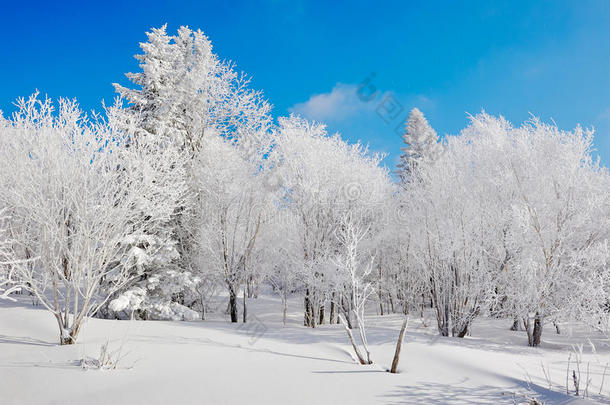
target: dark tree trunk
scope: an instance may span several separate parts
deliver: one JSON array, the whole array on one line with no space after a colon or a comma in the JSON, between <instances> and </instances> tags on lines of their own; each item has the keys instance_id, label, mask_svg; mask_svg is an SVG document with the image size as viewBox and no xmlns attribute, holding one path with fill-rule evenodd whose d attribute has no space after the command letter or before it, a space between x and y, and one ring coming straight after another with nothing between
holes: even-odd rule
<instances>
[{"instance_id":1,"label":"dark tree trunk","mask_svg":"<svg viewBox=\"0 0 610 405\"><path fill-rule=\"evenodd\" d=\"M519 331L520 326L520 322L518 318L516 316L513 321L513 323L511 327L510 328L511 331Z\"/></svg>"},{"instance_id":2,"label":"dark tree trunk","mask_svg":"<svg viewBox=\"0 0 610 405\"><path fill-rule=\"evenodd\" d=\"M70 345L75 343L75 341L71 338L73 337L60 337L60 345Z\"/></svg>"},{"instance_id":3,"label":"dark tree trunk","mask_svg":"<svg viewBox=\"0 0 610 405\"><path fill-rule=\"evenodd\" d=\"M444 309L440 315L438 317L440 321L439 324L439 332L441 336L445 336L445 337L449 336L449 309L448 304L445 304Z\"/></svg>"},{"instance_id":4,"label":"dark tree trunk","mask_svg":"<svg viewBox=\"0 0 610 405\"><path fill-rule=\"evenodd\" d=\"M469 326L467 323L456 335L458 338L462 338L466 336L468 332Z\"/></svg>"},{"instance_id":5,"label":"dark tree trunk","mask_svg":"<svg viewBox=\"0 0 610 405\"><path fill-rule=\"evenodd\" d=\"M335 316L335 300L336 294L334 293L333 292L330 304L330 315L329 322L330 324L334 324Z\"/></svg>"},{"instance_id":6,"label":"dark tree trunk","mask_svg":"<svg viewBox=\"0 0 610 405\"><path fill-rule=\"evenodd\" d=\"M324 324L325 318L325 304L323 301L320 305L319 312L319 320L318 324L320 325Z\"/></svg>"},{"instance_id":7,"label":"dark tree trunk","mask_svg":"<svg viewBox=\"0 0 610 405\"><path fill-rule=\"evenodd\" d=\"M250 298L252 297L252 293L251 276L247 276L249 277L246 277L246 286L245 290L247 290L247 294L248 298Z\"/></svg>"},{"instance_id":8,"label":"dark tree trunk","mask_svg":"<svg viewBox=\"0 0 610 405\"><path fill-rule=\"evenodd\" d=\"M313 304L311 300L309 288L306 291L304 301L305 312L304 315L304 326L309 327L314 327L314 313Z\"/></svg>"},{"instance_id":9,"label":"dark tree trunk","mask_svg":"<svg viewBox=\"0 0 610 405\"><path fill-rule=\"evenodd\" d=\"M341 305L344 315L345 313L345 318L347 325L348 329L352 329L351 316L351 310L349 306L347 305L343 296L341 296Z\"/></svg>"},{"instance_id":10,"label":"dark tree trunk","mask_svg":"<svg viewBox=\"0 0 610 405\"><path fill-rule=\"evenodd\" d=\"M543 326L543 317L538 313L536 313L533 323L533 325L530 318L524 318L524 323L528 338L528 345L532 347L536 347L540 345Z\"/></svg>"},{"instance_id":11,"label":"dark tree trunk","mask_svg":"<svg viewBox=\"0 0 610 405\"><path fill-rule=\"evenodd\" d=\"M382 316L384 315L383 300L383 293L381 285L382 275L381 260L378 267L379 274L378 287L378 293L380 309L380 315Z\"/></svg>"},{"instance_id":12,"label":"dark tree trunk","mask_svg":"<svg viewBox=\"0 0 610 405\"><path fill-rule=\"evenodd\" d=\"M397 371L401 349L401 348L408 322L408 317L405 317L401 328L395 350L395 352L390 371L392 373L396 373Z\"/></svg>"},{"instance_id":13,"label":"dark tree trunk","mask_svg":"<svg viewBox=\"0 0 610 405\"><path fill-rule=\"evenodd\" d=\"M540 345L543 326L543 321L542 316L541 316L537 313L534 321L533 340L533 346L536 347Z\"/></svg>"},{"instance_id":14,"label":"dark tree trunk","mask_svg":"<svg viewBox=\"0 0 610 405\"><path fill-rule=\"evenodd\" d=\"M233 286L229 286L229 311L232 323L237 323L238 321L237 297Z\"/></svg>"}]
</instances>

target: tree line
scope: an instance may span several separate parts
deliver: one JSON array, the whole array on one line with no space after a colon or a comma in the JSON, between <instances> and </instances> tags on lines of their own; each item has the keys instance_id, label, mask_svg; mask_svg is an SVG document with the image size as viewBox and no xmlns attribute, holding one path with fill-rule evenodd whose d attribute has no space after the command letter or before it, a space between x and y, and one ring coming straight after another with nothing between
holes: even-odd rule
<instances>
[{"instance_id":1,"label":"tree line","mask_svg":"<svg viewBox=\"0 0 610 405\"><path fill-rule=\"evenodd\" d=\"M10 118L0 117L0 294L11 299L18 290L30 292L57 320L61 345L75 343L85 317L192 320L205 318L216 295L227 295L226 316L233 322L247 321L246 297L256 297L261 286L270 286L281 297L284 322L288 297L302 298L304 327L343 322L362 363L370 363L364 323L367 310L375 307L379 313L423 314L425 306L433 309L440 336L466 337L478 316L506 317L515 329L525 329L529 346L539 346L544 324L578 320L605 334L609 328L608 243L610 210L609 173L594 156L593 132L580 127L568 132L534 118L516 128L502 117L479 113L459 135L439 137L419 109L412 110L405 128L403 153L394 176L382 163L384 156L327 133L325 125L292 115L273 120L269 103L261 92L251 89L248 77L213 52L210 40L200 31L183 27L170 36L164 27L151 30L139 56L140 72L126 74L135 87L116 85L117 99L100 114L83 114L76 101L61 99L57 104L36 94L16 102L17 110ZM364 352L358 351L351 330L357 329Z\"/></svg>"}]
</instances>

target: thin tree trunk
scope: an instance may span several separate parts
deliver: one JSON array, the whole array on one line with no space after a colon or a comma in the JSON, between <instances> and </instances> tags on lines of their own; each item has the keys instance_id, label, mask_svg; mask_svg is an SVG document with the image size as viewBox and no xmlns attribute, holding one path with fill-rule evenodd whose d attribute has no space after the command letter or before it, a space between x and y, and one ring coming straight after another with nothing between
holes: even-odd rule
<instances>
[{"instance_id":1,"label":"thin tree trunk","mask_svg":"<svg viewBox=\"0 0 610 405\"><path fill-rule=\"evenodd\" d=\"M341 303L342 309L344 313L348 328L351 329L353 328L351 320L351 310L348 303L346 306L346 302L342 294L341 299Z\"/></svg>"},{"instance_id":2,"label":"thin tree trunk","mask_svg":"<svg viewBox=\"0 0 610 405\"><path fill-rule=\"evenodd\" d=\"M384 315L383 300L383 294L381 286L382 275L381 262L381 260L378 267L379 272L378 289L379 302L380 308L380 315L382 316Z\"/></svg>"},{"instance_id":3,"label":"thin tree trunk","mask_svg":"<svg viewBox=\"0 0 610 405\"><path fill-rule=\"evenodd\" d=\"M309 327L314 327L314 321L315 323L313 304L311 300L309 287L308 289L307 287L304 299L304 305L305 309L304 312L304 326Z\"/></svg>"},{"instance_id":4,"label":"thin tree trunk","mask_svg":"<svg viewBox=\"0 0 610 405\"><path fill-rule=\"evenodd\" d=\"M399 361L399 360L401 349L402 344L407 327L408 323L408 317L405 317L401 328L396 346L395 352L390 371L392 373L396 373Z\"/></svg>"},{"instance_id":5,"label":"thin tree trunk","mask_svg":"<svg viewBox=\"0 0 610 405\"><path fill-rule=\"evenodd\" d=\"M367 364L365 360L359 350L356 344L351 330L341 314L339 314L338 317L341 322L344 326L349 338L351 344L359 362L363 365Z\"/></svg>"},{"instance_id":6,"label":"thin tree trunk","mask_svg":"<svg viewBox=\"0 0 610 405\"><path fill-rule=\"evenodd\" d=\"M253 294L253 289L254 291L253 284L253 279L252 275L249 275L247 278L247 290L248 298L252 298Z\"/></svg>"},{"instance_id":7,"label":"thin tree trunk","mask_svg":"<svg viewBox=\"0 0 610 405\"><path fill-rule=\"evenodd\" d=\"M441 311L437 315L438 326L440 335L445 337L449 336L449 308L448 304L443 305L445 306L440 306L437 308L437 312Z\"/></svg>"},{"instance_id":8,"label":"thin tree trunk","mask_svg":"<svg viewBox=\"0 0 610 405\"><path fill-rule=\"evenodd\" d=\"M533 332L533 328L532 323L530 320L529 315L528 317L523 319L524 326L527 334L528 342L528 346L534 346L533 341L534 343Z\"/></svg>"},{"instance_id":9,"label":"thin tree trunk","mask_svg":"<svg viewBox=\"0 0 610 405\"><path fill-rule=\"evenodd\" d=\"M320 303L319 312L319 320L318 324L320 325L324 324L325 318L325 303L323 302Z\"/></svg>"},{"instance_id":10,"label":"thin tree trunk","mask_svg":"<svg viewBox=\"0 0 610 405\"><path fill-rule=\"evenodd\" d=\"M67 331L64 325L64 324L61 313L57 314L55 314L56 320L57 320L60 333L60 340L59 338L60 345L69 345L74 343L73 339L72 338L69 334L67 336L66 333Z\"/></svg>"},{"instance_id":11,"label":"thin tree trunk","mask_svg":"<svg viewBox=\"0 0 610 405\"><path fill-rule=\"evenodd\" d=\"M366 364L372 364L372 362L365 331L363 315L363 309L358 309L358 311L353 311L358 325L358 329L363 347L366 354Z\"/></svg>"},{"instance_id":12,"label":"thin tree trunk","mask_svg":"<svg viewBox=\"0 0 610 405\"><path fill-rule=\"evenodd\" d=\"M243 318L243 323L246 323L247 321L247 311L246 300L247 288L244 288L243 293L243 315L242 320Z\"/></svg>"},{"instance_id":13,"label":"thin tree trunk","mask_svg":"<svg viewBox=\"0 0 610 405\"><path fill-rule=\"evenodd\" d=\"M336 294L337 293L333 292L330 304L330 315L329 322L330 324L334 324L335 320L335 302Z\"/></svg>"},{"instance_id":14,"label":"thin tree trunk","mask_svg":"<svg viewBox=\"0 0 610 405\"><path fill-rule=\"evenodd\" d=\"M71 344L75 343L79 334L81 323L82 321L77 319L71 329L70 335L72 340L72 342Z\"/></svg>"},{"instance_id":15,"label":"thin tree trunk","mask_svg":"<svg viewBox=\"0 0 610 405\"><path fill-rule=\"evenodd\" d=\"M537 313L534 321L533 340L533 346L536 347L540 345L543 326L543 321L542 316Z\"/></svg>"},{"instance_id":16,"label":"thin tree trunk","mask_svg":"<svg viewBox=\"0 0 610 405\"><path fill-rule=\"evenodd\" d=\"M233 286L231 284L229 287L229 311L232 324L233 323L237 323L238 321L237 297Z\"/></svg>"},{"instance_id":17,"label":"thin tree trunk","mask_svg":"<svg viewBox=\"0 0 610 405\"><path fill-rule=\"evenodd\" d=\"M60 345L70 345L75 344L79 332L80 326L80 320L75 320L72 328L68 329L67 326L61 318L60 314L57 318L60 330Z\"/></svg>"},{"instance_id":18,"label":"thin tree trunk","mask_svg":"<svg viewBox=\"0 0 610 405\"><path fill-rule=\"evenodd\" d=\"M283 325L286 325L287 311L287 299L285 295L282 295L283 313L282 317L283 323Z\"/></svg>"}]
</instances>

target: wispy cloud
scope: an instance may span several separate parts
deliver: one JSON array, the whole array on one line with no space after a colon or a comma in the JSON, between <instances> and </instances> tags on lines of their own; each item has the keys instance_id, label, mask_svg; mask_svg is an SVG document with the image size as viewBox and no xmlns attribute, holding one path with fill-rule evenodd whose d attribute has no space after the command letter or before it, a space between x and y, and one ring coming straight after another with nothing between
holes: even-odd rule
<instances>
[{"instance_id":1,"label":"wispy cloud","mask_svg":"<svg viewBox=\"0 0 610 405\"><path fill-rule=\"evenodd\" d=\"M289 112L297 114L309 119L329 123L336 123L344 121L349 118L356 118L381 119L380 114L384 107L384 102L392 101L401 111L396 112L406 116L411 107L417 106L422 109L433 108L434 102L423 95L399 96L390 91L377 91L373 97L363 97L360 93L362 85L337 83L330 92L314 94L305 102L298 103L289 108Z\"/></svg>"},{"instance_id":2,"label":"wispy cloud","mask_svg":"<svg viewBox=\"0 0 610 405\"><path fill-rule=\"evenodd\" d=\"M331 92L312 95L307 101L295 104L293 107L289 108L289 112L301 115L306 118L319 121L332 121L341 120L354 115L363 110L367 109L367 103L363 103L357 96L358 85L337 83Z\"/></svg>"}]
</instances>

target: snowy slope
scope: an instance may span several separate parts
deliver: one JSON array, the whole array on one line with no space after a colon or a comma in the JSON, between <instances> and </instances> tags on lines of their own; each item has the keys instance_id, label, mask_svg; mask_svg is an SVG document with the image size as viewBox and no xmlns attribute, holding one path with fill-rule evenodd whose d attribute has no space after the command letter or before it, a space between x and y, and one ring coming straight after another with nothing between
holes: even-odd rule
<instances>
[{"instance_id":1,"label":"snowy slope","mask_svg":"<svg viewBox=\"0 0 610 405\"><path fill-rule=\"evenodd\" d=\"M433 325L426 328L419 319L411 321L403 350L399 374L393 375L384 371L390 364L401 319L400 315L370 316L368 336L375 365L362 367L354 362L344 330L339 325L325 325L314 330L299 326L301 318L298 302L292 302L289 325L281 326L279 301L265 297L250 301L249 313L256 314L249 324L231 324L220 318L196 322L121 321L90 319L85 326L79 343L73 346L57 346L57 325L49 312L25 304L4 304L0 309L0 404L284 404L411 404L470 404L521 403L526 395L535 396L549 404L582 402L565 395L566 367L571 342L587 342L584 333L576 331L571 338L546 329L543 348L534 349L526 346L524 332L508 332L509 320L483 320L475 324L472 337L464 339L437 338ZM101 346L108 338L111 350L122 346L125 356L116 371L83 370L78 363L85 356L97 356ZM596 353L588 345L584 349L584 360L590 362L590 393L598 394L605 363L610 361L610 351L602 338L594 341ZM554 390L549 391L541 364L550 369ZM601 396L593 395L600 403L610 403ZM610 395L610 380L602 392ZM580 367L585 381L586 363ZM493 337L483 339L477 335Z\"/></svg>"}]
</instances>

